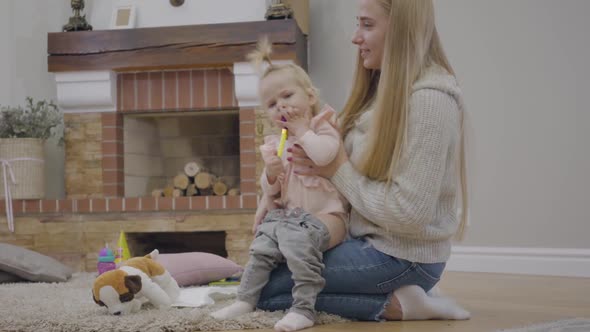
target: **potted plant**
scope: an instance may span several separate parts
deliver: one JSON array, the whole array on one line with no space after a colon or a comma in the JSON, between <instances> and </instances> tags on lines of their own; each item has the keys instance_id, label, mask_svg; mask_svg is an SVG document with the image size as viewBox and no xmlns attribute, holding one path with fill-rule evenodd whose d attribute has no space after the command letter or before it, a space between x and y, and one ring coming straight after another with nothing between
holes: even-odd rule
<instances>
[{"instance_id":1,"label":"potted plant","mask_svg":"<svg viewBox=\"0 0 590 332\"><path fill-rule=\"evenodd\" d=\"M25 107L0 107L0 198L10 195L12 199L42 199L45 194L44 158L44 143L48 138L56 136L63 142L63 117L61 112L55 104L44 100L35 103L32 98L27 97Z\"/></svg>"}]
</instances>

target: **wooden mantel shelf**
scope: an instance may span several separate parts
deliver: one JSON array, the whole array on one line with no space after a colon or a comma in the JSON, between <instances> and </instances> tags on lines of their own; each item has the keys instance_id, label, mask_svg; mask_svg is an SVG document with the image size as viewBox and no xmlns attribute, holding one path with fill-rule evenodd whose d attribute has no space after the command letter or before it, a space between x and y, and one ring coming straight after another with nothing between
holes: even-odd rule
<instances>
[{"instance_id":1,"label":"wooden mantel shelf","mask_svg":"<svg viewBox=\"0 0 590 332\"><path fill-rule=\"evenodd\" d=\"M253 22L145 28L80 32L48 33L48 72L55 72L107 70L121 71L174 69L181 68L210 67L229 65L238 62L246 61L245 55L254 49L259 38L265 34L273 44L273 57L277 59L291 59L306 68L307 60L306 39L295 21L291 19Z\"/></svg>"}]
</instances>

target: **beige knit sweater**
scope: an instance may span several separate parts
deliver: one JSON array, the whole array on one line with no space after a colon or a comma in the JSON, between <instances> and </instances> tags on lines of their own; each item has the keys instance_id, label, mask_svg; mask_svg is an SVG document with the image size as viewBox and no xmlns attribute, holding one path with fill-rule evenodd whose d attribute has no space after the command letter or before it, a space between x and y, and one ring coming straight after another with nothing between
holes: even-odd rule
<instances>
[{"instance_id":1,"label":"beige knit sweater","mask_svg":"<svg viewBox=\"0 0 590 332\"><path fill-rule=\"evenodd\" d=\"M373 181L358 172L354 165L359 165L364 155L364 150L371 124L373 111L369 110L363 114L345 139L345 145L350 161L341 166L331 180L352 205L349 229L352 237L364 237L378 250L389 255L414 262L427 263L446 262L450 255L451 239L458 227L458 218L456 212L456 200L458 193L457 157L460 140L460 121L463 108L462 95L454 77L437 65L426 70L413 86L410 102L407 139L407 147L401 158L398 171L389 185L385 182Z\"/></svg>"}]
</instances>

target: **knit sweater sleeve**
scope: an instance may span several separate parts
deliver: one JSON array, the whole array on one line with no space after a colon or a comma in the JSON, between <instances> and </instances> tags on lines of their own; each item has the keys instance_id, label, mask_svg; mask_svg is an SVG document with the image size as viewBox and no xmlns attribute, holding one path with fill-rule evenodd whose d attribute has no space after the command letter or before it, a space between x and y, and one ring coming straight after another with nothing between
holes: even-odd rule
<instances>
[{"instance_id":1,"label":"knit sweater sleeve","mask_svg":"<svg viewBox=\"0 0 590 332\"><path fill-rule=\"evenodd\" d=\"M373 223L387 229L401 228L406 229L418 229L434 220L437 205L445 172L445 161L450 157L454 157L454 151L449 151L451 145L458 135L459 108L454 98L443 92L431 89L422 89L414 92L411 96L406 147L403 151L397 171L390 182L372 180L358 172L350 162L343 164L331 179L333 183L357 212Z\"/></svg>"}]
</instances>

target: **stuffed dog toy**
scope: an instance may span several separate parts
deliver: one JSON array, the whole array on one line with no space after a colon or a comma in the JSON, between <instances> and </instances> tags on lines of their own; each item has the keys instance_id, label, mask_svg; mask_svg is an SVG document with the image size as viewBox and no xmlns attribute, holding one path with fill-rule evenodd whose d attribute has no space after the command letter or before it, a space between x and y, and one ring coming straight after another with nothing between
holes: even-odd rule
<instances>
[{"instance_id":1,"label":"stuffed dog toy","mask_svg":"<svg viewBox=\"0 0 590 332\"><path fill-rule=\"evenodd\" d=\"M180 294L180 289L177 283L163 266L155 261L159 253L157 249L143 257L138 257L132 258L122 263L118 269L106 272L97 277L94 283L92 291L94 300L98 305L107 307L110 314L117 315L125 315L139 311L143 303L147 302L151 303L160 309L169 308L173 302L177 299Z\"/></svg>"}]
</instances>

